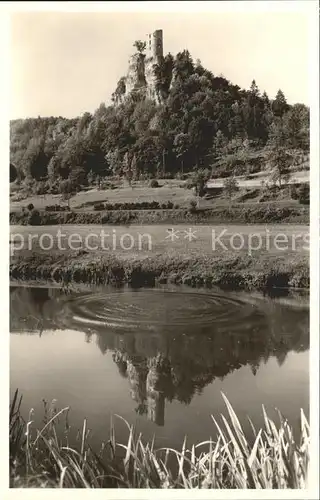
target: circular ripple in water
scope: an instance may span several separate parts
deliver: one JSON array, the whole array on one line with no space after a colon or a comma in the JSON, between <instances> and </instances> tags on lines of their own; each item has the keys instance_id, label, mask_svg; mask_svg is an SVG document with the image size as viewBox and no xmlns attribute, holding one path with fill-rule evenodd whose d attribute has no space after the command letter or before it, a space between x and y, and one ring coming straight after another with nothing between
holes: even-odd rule
<instances>
[{"instance_id":1,"label":"circular ripple in water","mask_svg":"<svg viewBox=\"0 0 320 500\"><path fill-rule=\"evenodd\" d=\"M124 329L153 329L159 326L173 327L200 326L234 324L258 311L254 306L231 296L222 294L186 293L144 289L135 291L131 290L108 292L91 293L74 297L64 304L63 317L74 326L82 327L110 327Z\"/></svg>"}]
</instances>

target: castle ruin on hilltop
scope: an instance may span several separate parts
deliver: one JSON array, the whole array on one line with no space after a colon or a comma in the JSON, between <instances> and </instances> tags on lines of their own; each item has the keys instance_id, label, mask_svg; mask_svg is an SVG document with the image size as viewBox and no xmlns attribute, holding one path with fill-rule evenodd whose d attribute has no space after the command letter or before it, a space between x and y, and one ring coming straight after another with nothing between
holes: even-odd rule
<instances>
[{"instance_id":1,"label":"castle ruin on hilltop","mask_svg":"<svg viewBox=\"0 0 320 500\"><path fill-rule=\"evenodd\" d=\"M117 89L113 95L114 101L116 104L121 103L124 97L136 92L144 93L145 97L153 100L159 103L160 99L158 95L156 87L156 82L155 65L160 65L163 59L163 31L159 29L147 35L145 53L139 51L130 57L129 61L129 65L126 77L122 77L118 83Z\"/></svg>"}]
</instances>

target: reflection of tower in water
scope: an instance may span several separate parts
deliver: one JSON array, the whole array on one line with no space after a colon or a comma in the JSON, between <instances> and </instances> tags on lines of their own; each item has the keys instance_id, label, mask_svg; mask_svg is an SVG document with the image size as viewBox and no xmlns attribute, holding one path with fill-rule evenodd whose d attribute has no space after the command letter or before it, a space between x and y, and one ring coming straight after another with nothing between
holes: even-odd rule
<instances>
[{"instance_id":1,"label":"reflection of tower in water","mask_svg":"<svg viewBox=\"0 0 320 500\"><path fill-rule=\"evenodd\" d=\"M113 355L114 360L122 374L127 376L129 381L131 398L138 403L136 410L139 414L146 414L149 420L160 426L164 426L165 416L165 389L167 376L169 368L168 362L159 354L155 357L149 359L129 356L117 350Z\"/></svg>"},{"instance_id":2,"label":"reflection of tower in water","mask_svg":"<svg viewBox=\"0 0 320 500\"><path fill-rule=\"evenodd\" d=\"M148 411L147 415L149 420L155 423L159 426L164 426L165 416L165 401L164 392L154 391L149 393L148 394L147 405Z\"/></svg>"},{"instance_id":3,"label":"reflection of tower in water","mask_svg":"<svg viewBox=\"0 0 320 500\"><path fill-rule=\"evenodd\" d=\"M148 419L160 426L164 426L165 414L165 387L166 377L169 367L166 361L161 355L157 355L156 357L149 359L148 364L149 369L146 382L148 415Z\"/></svg>"}]
</instances>

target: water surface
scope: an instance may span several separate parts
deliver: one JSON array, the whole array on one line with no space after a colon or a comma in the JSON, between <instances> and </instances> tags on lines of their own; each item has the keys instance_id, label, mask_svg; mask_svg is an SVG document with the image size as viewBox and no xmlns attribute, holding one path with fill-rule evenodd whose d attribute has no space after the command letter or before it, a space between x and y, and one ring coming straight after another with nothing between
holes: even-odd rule
<instances>
[{"instance_id":1,"label":"water surface","mask_svg":"<svg viewBox=\"0 0 320 500\"><path fill-rule=\"evenodd\" d=\"M70 421L76 428L81 426L83 418L87 417L93 441L97 443L108 438L110 415L119 414L138 427L147 439L155 435L158 446L180 447L186 434L191 442L201 441L215 435L210 415L216 416L225 411L221 390L226 394L247 430L247 414L257 426L262 424L262 403L273 417L277 407L298 430L300 407L308 413L309 310L307 297L267 297L257 294L196 290L184 287L155 289L105 288L62 289L31 286L12 286L10 290L11 372L11 392L18 388L23 394L23 410L25 415L32 406L35 410L35 421L40 422L43 416L43 399L50 401L56 398L58 407L71 406ZM123 424L118 422L118 434L121 439L126 435Z\"/></svg>"}]
</instances>

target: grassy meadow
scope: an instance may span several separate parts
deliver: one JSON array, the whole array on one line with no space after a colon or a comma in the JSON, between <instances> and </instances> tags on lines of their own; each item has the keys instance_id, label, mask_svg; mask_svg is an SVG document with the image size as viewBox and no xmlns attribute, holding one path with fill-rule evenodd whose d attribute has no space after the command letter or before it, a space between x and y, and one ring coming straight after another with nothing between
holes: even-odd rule
<instances>
[{"instance_id":1,"label":"grassy meadow","mask_svg":"<svg viewBox=\"0 0 320 500\"><path fill-rule=\"evenodd\" d=\"M183 209L189 208L191 200L195 200L195 196L192 190L186 188L186 181L165 179L167 180L159 180L159 187L153 188L146 182L133 182L131 188L127 183L123 182L115 184L113 189L101 189L95 188L80 192L71 197L70 202L70 209L84 211L93 210L94 204L103 202L114 203L121 203L150 202L155 201L161 204L169 201ZM45 206L57 204L66 204L61 199L61 195L57 194L29 195L25 197L21 197L21 193L13 187L11 188L10 211L17 211L31 203L39 210L43 210ZM263 190L260 185L261 180L259 177L259 184L252 187L248 183L253 181L241 181L244 185L240 187L238 192L233 197L233 203L250 204L260 204L264 205L269 200L263 201ZM200 200L200 207L205 208L224 207L229 206L230 200L222 193L223 183L223 179L218 179L214 181L215 188L212 190L210 195ZM278 207L284 206L289 207L294 207L299 206L298 200L290 199L289 188L283 190L282 194L271 200L274 205Z\"/></svg>"},{"instance_id":2,"label":"grassy meadow","mask_svg":"<svg viewBox=\"0 0 320 500\"><path fill-rule=\"evenodd\" d=\"M172 226L160 225L133 225L127 226L89 225L44 226L10 226L12 254L17 256L20 252L26 255L34 252L45 253L49 251L40 248L39 241L43 238L43 248L54 242L49 252L67 252L71 250L84 250L89 253L99 254L112 253L121 256L131 257L160 255L177 256L223 256L230 254L237 253L242 256L250 255L262 257L273 256L292 258L297 255L306 256L308 251L307 239L309 226L289 224L242 225L222 224L218 225L200 224L192 225L176 224ZM105 251L102 245L101 230L105 232ZM20 239L15 234L20 234L23 239L23 248L20 249ZM59 250L58 238L61 233L61 247L66 250ZM15 241L18 249L14 250Z\"/></svg>"},{"instance_id":3,"label":"grassy meadow","mask_svg":"<svg viewBox=\"0 0 320 500\"><path fill-rule=\"evenodd\" d=\"M71 198L69 208L83 210L93 209L94 203L103 202L119 203L130 202L157 201L163 203L170 201L184 206L188 206L191 199L194 199L193 191L185 189L183 181L177 181L169 180L161 181L160 179L158 188L151 188L147 183L135 182L131 187L124 183L118 183L114 189L103 189L99 190L96 188L85 191L81 191ZM13 192L11 199L11 210L17 210L31 202L38 210L42 209L47 205L52 205L61 202L61 195L50 194L29 196L19 201L15 201L15 196Z\"/></svg>"},{"instance_id":4,"label":"grassy meadow","mask_svg":"<svg viewBox=\"0 0 320 500\"><path fill-rule=\"evenodd\" d=\"M110 281L149 283L172 280L177 283L182 283L244 287L263 287L267 283L280 286L308 287L308 231L309 207L289 198L289 186L279 192L276 199L266 200L261 189L241 189L230 201L219 188L213 193L209 193L199 201L200 207L191 209L191 202L198 200L191 189L185 189L185 182L178 180L159 181L159 187L153 188L146 184L136 183L131 187L124 184L118 184L115 189L93 190L77 193L70 201L70 208L63 211L53 212L45 208L49 205L63 205L60 195L40 195L14 202L16 193L12 192L10 222L11 277L19 279L48 277L54 269L64 281L70 275L80 281L105 283ZM130 210L98 208L95 203L108 203L112 208L113 204L154 202L174 204L174 209L150 209ZM25 208L29 202L35 206L32 210ZM105 235L102 243L101 230Z\"/></svg>"}]
</instances>

